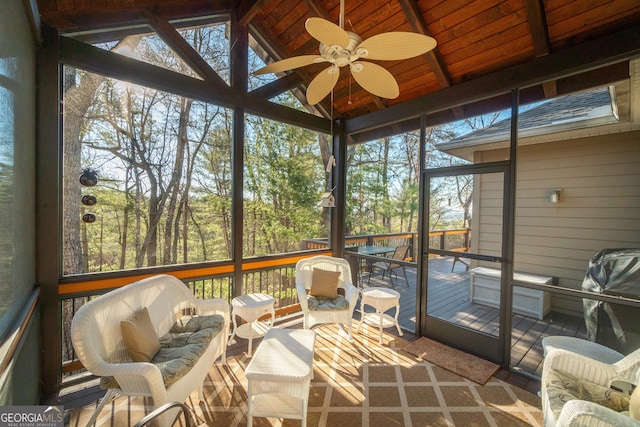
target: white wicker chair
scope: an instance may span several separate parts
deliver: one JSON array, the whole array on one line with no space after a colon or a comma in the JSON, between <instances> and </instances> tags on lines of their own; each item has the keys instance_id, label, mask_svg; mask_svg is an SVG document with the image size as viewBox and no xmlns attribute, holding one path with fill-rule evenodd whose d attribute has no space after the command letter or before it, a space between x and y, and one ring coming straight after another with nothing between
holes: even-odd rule
<instances>
[{"instance_id":1,"label":"white wicker chair","mask_svg":"<svg viewBox=\"0 0 640 427\"><path fill-rule=\"evenodd\" d=\"M179 279L168 275L158 275L141 280L105 294L81 306L72 319L71 336L76 355L85 368L94 375L115 378L120 388L108 390L87 425L93 425L103 406L117 394L133 396L151 396L155 409L171 401L183 402L195 388L199 388L199 396L202 397L202 383L213 363L219 357L225 362L230 316L229 303L225 300L216 298L205 300L197 299ZM119 322L132 317L139 309L148 308L150 319L159 337L165 335L175 323L177 313L184 309L195 309L199 315L220 314L224 319L223 329L216 335L202 355L188 373L166 388L160 370L155 364L143 362L132 362L125 348ZM160 425L167 425L172 418L172 414L162 414Z\"/></svg>"},{"instance_id":2,"label":"white wicker chair","mask_svg":"<svg viewBox=\"0 0 640 427\"><path fill-rule=\"evenodd\" d=\"M296 268L296 286L298 297L304 317L303 322L304 329L310 329L314 324L331 323L336 323L344 325L347 330L349 340L352 340L351 329L353 313L358 299L359 293L357 289L352 283L352 278L350 264L345 259L327 256L316 256L298 261ZM344 289L346 299L348 303L348 308L343 310L310 310L307 301L307 290L311 289L313 268L317 268L329 271L337 271L341 273L338 284L338 288Z\"/></svg>"},{"instance_id":3,"label":"white wicker chair","mask_svg":"<svg viewBox=\"0 0 640 427\"><path fill-rule=\"evenodd\" d=\"M640 384L640 349L626 356L614 363L604 363L574 352L556 348L550 348L544 362L541 383L541 389L542 407L545 427L572 426L593 426L640 427L640 420L635 420L627 414L618 412L593 402L577 399L568 401L562 408L560 415L556 418L552 410L547 388L554 370L609 388L614 381L620 381L632 384Z\"/></svg>"},{"instance_id":4,"label":"white wicker chair","mask_svg":"<svg viewBox=\"0 0 640 427\"><path fill-rule=\"evenodd\" d=\"M542 339L542 344L544 356L554 349L562 349L576 353L604 363L615 363L622 359L624 355L616 351L598 343L576 337L564 336L549 336Z\"/></svg>"}]
</instances>

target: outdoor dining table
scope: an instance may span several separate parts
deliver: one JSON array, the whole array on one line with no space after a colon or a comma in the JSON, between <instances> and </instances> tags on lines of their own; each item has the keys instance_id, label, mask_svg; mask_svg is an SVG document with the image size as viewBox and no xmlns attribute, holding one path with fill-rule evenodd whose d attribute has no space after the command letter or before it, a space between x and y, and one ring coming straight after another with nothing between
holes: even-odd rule
<instances>
[{"instance_id":1,"label":"outdoor dining table","mask_svg":"<svg viewBox=\"0 0 640 427\"><path fill-rule=\"evenodd\" d=\"M354 246L345 248L349 251L364 255L383 257L395 251L394 247L379 246L371 245L366 245L362 246ZM352 271L354 268L354 283L357 275L358 282L362 280L361 271L365 269L370 270L373 261L365 259L358 260L357 258L352 261ZM370 275L371 271L369 271Z\"/></svg>"},{"instance_id":2,"label":"outdoor dining table","mask_svg":"<svg viewBox=\"0 0 640 427\"><path fill-rule=\"evenodd\" d=\"M369 245L364 246L358 246L356 251L360 254L369 255L385 255L391 253L395 251L394 247L377 246Z\"/></svg>"}]
</instances>

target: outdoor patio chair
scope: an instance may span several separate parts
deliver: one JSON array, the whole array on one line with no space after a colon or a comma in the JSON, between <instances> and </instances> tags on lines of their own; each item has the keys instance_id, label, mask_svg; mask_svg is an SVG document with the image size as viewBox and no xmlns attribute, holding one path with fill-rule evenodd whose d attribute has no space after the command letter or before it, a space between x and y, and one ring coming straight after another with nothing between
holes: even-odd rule
<instances>
[{"instance_id":1,"label":"outdoor patio chair","mask_svg":"<svg viewBox=\"0 0 640 427\"><path fill-rule=\"evenodd\" d=\"M405 238L390 238L388 241L387 246L392 247L396 247L407 244L407 239Z\"/></svg>"},{"instance_id":2,"label":"outdoor patio chair","mask_svg":"<svg viewBox=\"0 0 640 427\"><path fill-rule=\"evenodd\" d=\"M453 274L455 267L456 263L462 263L465 269L465 272L468 271L470 266L469 261L462 258L458 255L457 255L453 257L453 259L451 271Z\"/></svg>"},{"instance_id":3,"label":"outdoor patio chair","mask_svg":"<svg viewBox=\"0 0 640 427\"><path fill-rule=\"evenodd\" d=\"M577 337L565 336L548 336L542 339L543 355L545 356L555 349L561 349L582 355L601 362L611 364L619 361L624 358L623 354L598 343Z\"/></svg>"},{"instance_id":4,"label":"outdoor patio chair","mask_svg":"<svg viewBox=\"0 0 640 427\"><path fill-rule=\"evenodd\" d=\"M343 325L347 329L348 339L352 341L351 330L352 318L359 294L357 288L353 285L350 264L345 259L327 256L316 256L298 261L296 265L296 288L303 315L303 328L310 329L314 324L335 323Z\"/></svg>"},{"instance_id":5,"label":"outdoor patio chair","mask_svg":"<svg viewBox=\"0 0 640 427\"><path fill-rule=\"evenodd\" d=\"M545 427L572 426L640 426L640 387L633 388L640 380L640 349L626 356L614 363L605 363L572 351L548 347L548 353L544 360L541 384L542 407Z\"/></svg>"},{"instance_id":6,"label":"outdoor patio chair","mask_svg":"<svg viewBox=\"0 0 640 427\"><path fill-rule=\"evenodd\" d=\"M391 260L395 260L404 261L407 257L410 246L408 245L402 245L397 247L396 248L392 257L387 261L379 261L371 264L371 272L368 279L368 283L370 283L371 278L377 269L382 270L382 280L388 271L392 288L396 289L393 280L393 274L398 274L394 271L401 268L408 288L409 284L406 274L405 266L402 264L392 262Z\"/></svg>"}]
</instances>

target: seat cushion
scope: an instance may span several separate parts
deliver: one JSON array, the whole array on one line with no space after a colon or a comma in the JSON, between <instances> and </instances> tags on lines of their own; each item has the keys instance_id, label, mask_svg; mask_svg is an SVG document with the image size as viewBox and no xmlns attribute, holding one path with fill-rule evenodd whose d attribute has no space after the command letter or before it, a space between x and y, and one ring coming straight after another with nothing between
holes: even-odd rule
<instances>
[{"instance_id":1,"label":"seat cushion","mask_svg":"<svg viewBox=\"0 0 640 427\"><path fill-rule=\"evenodd\" d=\"M618 412L629 411L629 395L576 377L557 370L551 370L547 378L546 391L549 402L556 419L558 419L565 403L574 399L590 401Z\"/></svg>"},{"instance_id":2,"label":"seat cushion","mask_svg":"<svg viewBox=\"0 0 640 427\"><path fill-rule=\"evenodd\" d=\"M346 310L349 308L349 304L346 298L342 295L337 295L337 298L318 297L311 295L307 295L307 302L309 310L314 311L324 311L328 310L335 311Z\"/></svg>"},{"instance_id":3,"label":"seat cushion","mask_svg":"<svg viewBox=\"0 0 640 427\"><path fill-rule=\"evenodd\" d=\"M160 369L165 387L169 386L184 376L198 361L207 348L209 344L224 327L224 320L222 315L205 315L203 316L185 316L176 323L167 334L159 339L161 347L151 362ZM114 377L102 377L101 382L101 388L120 388Z\"/></svg>"}]
</instances>

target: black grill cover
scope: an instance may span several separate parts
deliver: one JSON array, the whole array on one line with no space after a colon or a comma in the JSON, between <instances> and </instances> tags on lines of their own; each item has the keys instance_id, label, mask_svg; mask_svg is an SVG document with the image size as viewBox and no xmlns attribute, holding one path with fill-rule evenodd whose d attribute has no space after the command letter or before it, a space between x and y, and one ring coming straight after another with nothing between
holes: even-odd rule
<instances>
[{"instance_id":1,"label":"black grill cover","mask_svg":"<svg viewBox=\"0 0 640 427\"><path fill-rule=\"evenodd\" d=\"M598 253L590 260L588 270L581 288L586 291L613 296L621 296L629 298L640 299L640 249L604 249ZM587 299L583 299L583 303L585 322L589 339L614 349L624 354L629 353L640 347L640 309L628 306Z\"/></svg>"}]
</instances>

